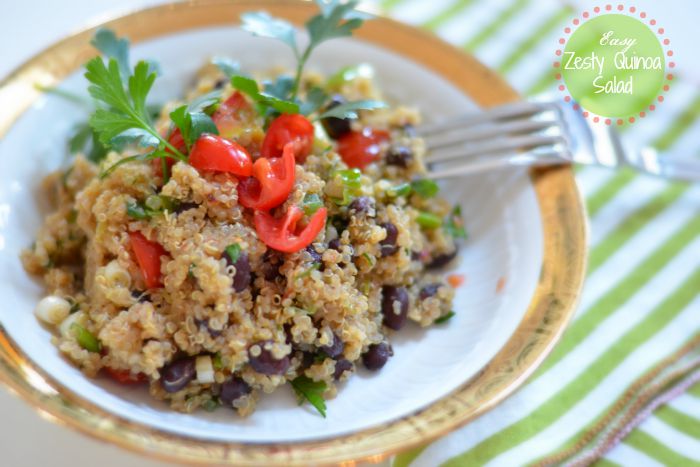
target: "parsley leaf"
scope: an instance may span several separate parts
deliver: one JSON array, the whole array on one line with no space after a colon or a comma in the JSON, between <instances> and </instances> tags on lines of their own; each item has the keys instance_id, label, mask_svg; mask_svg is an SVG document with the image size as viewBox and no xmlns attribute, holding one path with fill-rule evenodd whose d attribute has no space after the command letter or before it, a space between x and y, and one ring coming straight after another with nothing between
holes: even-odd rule
<instances>
[{"instance_id":1,"label":"parsley leaf","mask_svg":"<svg viewBox=\"0 0 700 467\"><path fill-rule=\"evenodd\" d=\"M106 65L101 57L95 57L87 63L85 77L91 83L88 90L93 98L108 107L97 109L90 118L90 124L99 136L100 142L109 147L129 143L155 148L151 153L124 158L102 173L103 177L124 163L140 160L148 160L158 157L172 157L185 162L188 159L160 135L151 122L150 110L146 104L146 98L156 78L155 74L148 63L141 61L134 67L133 74L129 76L125 88L118 62L112 57ZM165 148L170 149L166 154Z\"/></svg>"},{"instance_id":2,"label":"parsley leaf","mask_svg":"<svg viewBox=\"0 0 700 467\"><path fill-rule=\"evenodd\" d=\"M306 215L310 216L314 214L319 208L323 207L323 203L321 199L318 194L314 193L309 193L311 194L306 194L302 202L302 208Z\"/></svg>"},{"instance_id":3,"label":"parsley leaf","mask_svg":"<svg viewBox=\"0 0 700 467\"><path fill-rule=\"evenodd\" d=\"M312 404L321 415L326 419L326 404L323 395L327 388L326 383L321 381L316 382L306 376L299 376L290 382L291 385L301 405L301 403L305 400Z\"/></svg>"},{"instance_id":4,"label":"parsley leaf","mask_svg":"<svg viewBox=\"0 0 700 467\"><path fill-rule=\"evenodd\" d=\"M234 76L231 81L233 87L247 95L257 103L260 114L265 114L268 109L272 109L278 112L292 114L299 113L299 105L295 102L284 100L266 92L261 92L258 87L258 83L253 79L242 76Z\"/></svg>"},{"instance_id":5,"label":"parsley leaf","mask_svg":"<svg viewBox=\"0 0 700 467\"><path fill-rule=\"evenodd\" d=\"M272 17L267 13L262 10L257 12L247 12L240 16L243 21L243 29L257 36L277 39L285 43L291 47L298 59L299 53L296 41L295 28L291 23L281 19Z\"/></svg>"},{"instance_id":6,"label":"parsley leaf","mask_svg":"<svg viewBox=\"0 0 700 467\"><path fill-rule=\"evenodd\" d=\"M330 108L321 114L318 118L319 120L331 117L342 119L354 119L358 118L357 111L362 110L370 110L380 108L386 108L387 106L384 102L373 100L360 100L358 101L353 101L344 103Z\"/></svg>"},{"instance_id":7,"label":"parsley leaf","mask_svg":"<svg viewBox=\"0 0 700 467\"><path fill-rule=\"evenodd\" d=\"M170 113L170 118L180 131L188 149L193 145L202 134L218 134L218 130L212 119L206 113L199 111L192 111L190 106L184 105L177 108Z\"/></svg>"},{"instance_id":8,"label":"parsley leaf","mask_svg":"<svg viewBox=\"0 0 700 467\"><path fill-rule=\"evenodd\" d=\"M224 253L228 259L230 264L233 264L237 262L240 256L241 252L241 247L237 244L230 244L225 248Z\"/></svg>"},{"instance_id":9,"label":"parsley leaf","mask_svg":"<svg viewBox=\"0 0 700 467\"><path fill-rule=\"evenodd\" d=\"M450 214L447 218L444 225L444 229L454 238L460 238L464 239L468 237L465 229L463 223L461 216L461 205L456 205Z\"/></svg>"},{"instance_id":10,"label":"parsley leaf","mask_svg":"<svg viewBox=\"0 0 700 467\"><path fill-rule=\"evenodd\" d=\"M129 53L129 41L125 38L118 38L111 29L101 28L97 30L90 43L104 55L109 59L116 59L122 77L125 81L130 76Z\"/></svg>"},{"instance_id":11,"label":"parsley leaf","mask_svg":"<svg viewBox=\"0 0 700 467\"><path fill-rule=\"evenodd\" d=\"M217 56L212 58L211 62L220 69L225 76L229 79L238 74L239 74L240 68L239 63L232 60L228 58Z\"/></svg>"},{"instance_id":12,"label":"parsley leaf","mask_svg":"<svg viewBox=\"0 0 700 467\"><path fill-rule=\"evenodd\" d=\"M304 115L308 115L320 109L329 97L323 89L318 87L314 87L307 92L306 101L300 105L300 112Z\"/></svg>"}]
</instances>

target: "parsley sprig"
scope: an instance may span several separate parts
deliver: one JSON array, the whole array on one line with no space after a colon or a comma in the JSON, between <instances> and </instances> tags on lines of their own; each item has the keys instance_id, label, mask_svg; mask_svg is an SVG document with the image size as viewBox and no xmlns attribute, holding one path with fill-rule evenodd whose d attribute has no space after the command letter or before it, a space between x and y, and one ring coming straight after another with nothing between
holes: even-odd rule
<instances>
[{"instance_id":1,"label":"parsley sprig","mask_svg":"<svg viewBox=\"0 0 700 467\"><path fill-rule=\"evenodd\" d=\"M314 381L306 376L299 376L290 382L291 385L301 405L306 400L326 419L326 404L323 395L327 388L326 383L319 381Z\"/></svg>"},{"instance_id":2,"label":"parsley sprig","mask_svg":"<svg viewBox=\"0 0 700 467\"><path fill-rule=\"evenodd\" d=\"M350 0L346 2L339 0L314 0L321 11L304 24L310 40L304 49L300 47L297 41L295 26L283 19L276 18L263 11L245 13L241 17L244 29L258 36L277 39L290 47L297 61L296 72L293 79L275 83L264 98L273 97L291 106L297 104L300 85L304 68L314 50L321 44L331 39L351 36L354 30L360 27L366 19L370 19L372 15L356 10L359 0ZM347 103L328 110L318 117L357 118L358 110L368 110L385 107L385 103L374 100L361 100ZM286 113L302 113L307 115L319 109L328 96L319 88L310 90L307 97L308 103L301 103L296 109L276 110ZM259 103L262 101L270 107L276 107L270 102L255 98L253 92L248 92L236 84L238 77L234 77L232 83L238 89L246 93Z\"/></svg>"}]
</instances>

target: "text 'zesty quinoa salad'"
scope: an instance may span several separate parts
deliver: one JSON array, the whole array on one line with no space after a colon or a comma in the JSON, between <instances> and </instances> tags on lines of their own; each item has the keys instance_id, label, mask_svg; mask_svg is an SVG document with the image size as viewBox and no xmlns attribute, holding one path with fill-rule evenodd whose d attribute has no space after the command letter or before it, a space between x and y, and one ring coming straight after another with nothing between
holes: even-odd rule
<instances>
[{"instance_id":1,"label":"text 'zesty quinoa salad'","mask_svg":"<svg viewBox=\"0 0 700 467\"><path fill-rule=\"evenodd\" d=\"M85 64L95 111L69 142L76 156L69 168L46 178L45 187L56 207L22 257L27 272L43 276L49 295L37 305L36 316L56 330L54 341L58 348L88 376L104 374L123 384L148 384L151 394L181 411L212 410L222 405L250 415L261 396L289 383L301 402L307 400L325 417L325 400L335 396L338 383L350 377L359 365L378 372L393 354L390 338L411 320L423 327L450 319L454 289L439 270L457 256L459 238L465 238L459 211L438 196L438 185L420 177L425 173L423 141L412 132L420 116L409 108L384 104L368 64L345 68L328 78L303 70L313 48L328 39L350 35L367 17L354 9L356 2L318 2L321 12L306 23L310 43L300 50L291 24L258 11L243 15L243 27L257 35L279 38L291 47L298 60L296 74L274 73L247 75L231 60L217 58L201 69L185 103L175 102L154 109L146 100L157 76L155 63L143 61L130 68L127 42L108 30L99 30L92 43L105 55Z\"/></svg>"}]
</instances>

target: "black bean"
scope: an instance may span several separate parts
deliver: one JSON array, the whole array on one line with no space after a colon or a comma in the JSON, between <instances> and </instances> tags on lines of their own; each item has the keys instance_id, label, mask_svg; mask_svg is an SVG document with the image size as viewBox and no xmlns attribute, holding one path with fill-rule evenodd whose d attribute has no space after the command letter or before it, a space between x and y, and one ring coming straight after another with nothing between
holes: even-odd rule
<instances>
[{"instance_id":1,"label":"black bean","mask_svg":"<svg viewBox=\"0 0 700 467\"><path fill-rule=\"evenodd\" d=\"M151 299L150 295L142 291L138 290L132 290L131 293L132 297L136 299L138 303L142 303L150 301Z\"/></svg>"},{"instance_id":2,"label":"black bean","mask_svg":"<svg viewBox=\"0 0 700 467\"><path fill-rule=\"evenodd\" d=\"M343 119L335 117L329 117L321 120L321 122L329 137L333 139L337 139L351 131L351 119ZM325 108L328 110L333 108L346 102L346 99L341 95L334 95L331 100L330 104Z\"/></svg>"},{"instance_id":3,"label":"black bean","mask_svg":"<svg viewBox=\"0 0 700 467\"><path fill-rule=\"evenodd\" d=\"M339 238L335 238L328 243L328 248L336 251L340 251L341 247L341 242Z\"/></svg>"},{"instance_id":4,"label":"black bean","mask_svg":"<svg viewBox=\"0 0 700 467\"><path fill-rule=\"evenodd\" d=\"M321 263L322 261L322 255L316 251L315 247L312 245L308 245L305 250L311 257L313 263Z\"/></svg>"},{"instance_id":5,"label":"black bean","mask_svg":"<svg viewBox=\"0 0 700 467\"><path fill-rule=\"evenodd\" d=\"M446 265L456 258L458 251L456 248L453 252L439 255L432 259L426 266L426 268L433 269L442 267Z\"/></svg>"},{"instance_id":6,"label":"black bean","mask_svg":"<svg viewBox=\"0 0 700 467\"><path fill-rule=\"evenodd\" d=\"M321 346L320 348L325 354L334 359L342 355L345 345L343 341L333 333L333 340L332 344L325 346Z\"/></svg>"},{"instance_id":7,"label":"black bean","mask_svg":"<svg viewBox=\"0 0 700 467\"><path fill-rule=\"evenodd\" d=\"M195 378L196 374L195 361L195 357L188 357L183 359L177 360L165 366L161 371L161 384L164 390L169 393L175 393L182 389L191 381Z\"/></svg>"},{"instance_id":8,"label":"black bean","mask_svg":"<svg viewBox=\"0 0 700 467\"><path fill-rule=\"evenodd\" d=\"M222 89L229 81L228 79L224 78L219 78L214 84L213 88L216 89Z\"/></svg>"},{"instance_id":9,"label":"black bean","mask_svg":"<svg viewBox=\"0 0 700 467\"><path fill-rule=\"evenodd\" d=\"M420 290L419 294L419 298L420 300L424 300L435 295L437 292L441 284L437 283L433 284L430 284L425 286Z\"/></svg>"},{"instance_id":10,"label":"black bean","mask_svg":"<svg viewBox=\"0 0 700 467\"><path fill-rule=\"evenodd\" d=\"M234 266L236 270L233 280L233 288L235 292L240 292L246 289L251 284L251 269L247 252L242 252L241 251L235 263L226 251L224 257L228 266Z\"/></svg>"},{"instance_id":11,"label":"black bean","mask_svg":"<svg viewBox=\"0 0 700 467\"><path fill-rule=\"evenodd\" d=\"M334 377L335 380L339 380L345 372L353 370L353 364L349 361L345 359L337 360L335 364Z\"/></svg>"},{"instance_id":12,"label":"black bean","mask_svg":"<svg viewBox=\"0 0 700 467\"><path fill-rule=\"evenodd\" d=\"M244 380L238 377L234 377L224 382L221 386L220 394L219 396L222 403L226 406L232 407L233 402L241 397L250 393L252 389Z\"/></svg>"},{"instance_id":13,"label":"black bean","mask_svg":"<svg viewBox=\"0 0 700 467\"><path fill-rule=\"evenodd\" d=\"M316 361L316 354L312 352L302 352L302 356L301 367L302 369L306 369L313 365Z\"/></svg>"},{"instance_id":14,"label":"black bean","mask_svg":"<svg viewBox=\"0 0 700 467\"><path fill-rule=\"evenodd\" d=\"M382 342L382 343L370 346L367 351L362 357L364 366L368 369L375 371L381 369L386 363L391 356L393 356L393 350L389 344Z\"/></svg>"},{"instance_id":15,"label":"black bean","mask_svg":"<svg viewBox=\"0 0 700 467\"><path fill-rule=\"evenodd\" d=\"M420 261L422 255L421 252L411 251L411 255L410 256L412 261Z\"/></svg>"},{"instance_id":16,"label":"black bean","mask_svg":"<svg viewBox=\"0 0 700 467\"><path fill-rule=\"evenodd\" d=\"M390 256L396 253L399 248L396 244L398 236L398 230L393 223L384 223L379 225L386 230L387 234L384 240L380 241L380 252L382 257Z\"/></svg>"},{"instance_id":17,"label":"black bean","mask_svg":"<svg viewBox=\"0 0 700 467\"><path fill-rule=\"evenodd\" d=\"M367 196L363 196L356 198L349 204L348 209L350 213L356 214L371 214L374 210L374 199Z\"/></svg>"},{"instance_id":18,"label":"black bean","mask_svg":"<svg viewBox=\"0 0 700 467\"><path fill-rule=\"evenodd\" d=\"M189 210L198 208L199 206L200 205L194 202L181 202L175 207L174 212L175 214L179 214Z\"/></svg>"},{"instance_id":19,"label":"black bean","mask_svg":"<svg viewBox=\"0 0 700 467\"><path fill-rule=\"evenodd\" d=\"M223 330L216 330L210 327L209 324L209 320L203 320L195 319L195 322L200 329L203 329L207 331L211 337L216 337L220 336L223 332Z\"/></svg>"},{"instance_id":20,"label":"black bean","mask_svg":"<svg viewBox=\"0 0 700 467\"><path fill-rule=\"evenodd\" d=\"M268 250L268 252L264 255L262 267L263 271L263 275L265 279L272 282L281 276L279 269L283 261L277 253L272 250Z\"/></svg>"},{"instance_id":21,"label":"black bean","mask_svg":"<svg viewBox=\"0 0 700 467\"><path fill-rule=\"evenodd\" d=\"M277 359L272 355L271 351L265 348L267 344L272 344L272 340L257 342L248 349L249 362L252 368L259 373L267 375L280 375L285 373L290 365L290 361L288 356L286 356L281 359ZM260 353L254 355L252 350L256 348L260 349Z\"/></svg>"},{"instance_id":22,"label":"black bean","mask_svg":"<svg viewBox=\"0 0 700 467\"><path fill-rule=\"evenodd\" d=\"M407 317L409 305L409 298L407 290L403 287L389 286L384 286L382 290L382 312L384 316L383 324L393 330L399 330L404 326ZM398 314L395 312L398 307ZM397 301L399 305L396 308Z\"/></svg>"},{"instance_id":23,"label":"black bean","mask_svg":"<svg viewBox=\"0 0 700 467\"><path fill-rule=\"evenodd\" d=\"M413 158L413 154L411 148L403 145L397 145L391 147L388 151L386 157L386 161L387 165L399 166L405 168L409 165Z\"/></svg>"}]
</instances>

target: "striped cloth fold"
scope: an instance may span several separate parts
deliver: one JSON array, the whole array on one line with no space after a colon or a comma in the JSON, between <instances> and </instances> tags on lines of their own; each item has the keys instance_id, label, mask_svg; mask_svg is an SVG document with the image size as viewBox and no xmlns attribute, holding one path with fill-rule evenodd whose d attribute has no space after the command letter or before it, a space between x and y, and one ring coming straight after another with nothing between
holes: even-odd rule
<instances>
[{"instance_id":1,"label":"striped cloth fold","mask_svg":"<svg viewBox=\"0 0 700 467\"><path fill-rule=\"evenodd\" d=\"M395 457L394 466L445 466L554 464L646 466L667 465L700 465L700 351L698 345L700 326L700 185L673 183L623 170L614 172L594 167L576 167L576 177L587 203L591 227L589 271L579 311L558 345L526 385L498 407L463 428L427 446ZM579 9L575 5L555 0L378 0L379 6L397 19L422 26L471 53L500 73L522 94L531 96L552 90L555 81L551 67L559 36ZM671 156L700 156L700 90L680 60L674 83L658 111L623 129L623 137L640 145L649 145ZM684 14L682 9L664 8L663 14Z\"/></svg>"}]
</instances>

